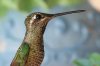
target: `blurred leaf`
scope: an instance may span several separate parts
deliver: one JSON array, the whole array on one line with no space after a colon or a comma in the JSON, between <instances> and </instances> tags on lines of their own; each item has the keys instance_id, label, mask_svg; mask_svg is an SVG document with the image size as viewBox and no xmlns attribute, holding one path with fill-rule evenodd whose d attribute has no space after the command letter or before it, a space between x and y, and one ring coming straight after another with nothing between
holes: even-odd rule
<instances>
[{"instance_id":1,"label":"blurred leaf","mask_svg":"<svg viewBox=\"0 0 100 66\"><path fill-rule=\"evenodd\" d=\"M19 9L23 11L28 12L32 11L33 8L37 7L48 8L45 2L43 1L45 0L19 0L18 5Z\"/></svg>"},{"instance_id":2,"label":"blurred leaf","mask_svg":"<svg viewBox=\"0 0 100 66\"><path fill-rule=\"evenodd\" d=\"M76 59L74 62L75 65L78 66L100 66L100 54L96 53L94 53L90 55L88 59Z\"/></svg>"},{"instance_id":3,"label":"blurred leaf","mask_svg":"<svg viewBox=\"0 0 100 66\"><path fill-rule=\"evenodd\" d=\"M33 0L34 3L36 3L36 6L41 7L45 9L48 9L48 7L47 3L43 0Z\"/></svg>"},{"instance_id":4,"label":"blurred leaf","mask_svg":"<svg viewBox=\"0 0 100 66\"><path fill-rule=\"evenodd\" d=\"M59 0L59 4L65 6L69 6L78 5L84 2L84 0Z\"/></svg>"},{"instance_id":5,"label":"blurred leaf","mask_svg":"<svg viewBox=\"0 0 100 66\"><path fill-rule=\"evenodd\" d=\"M100 54L96 53L92 53L94 54L90 55L90 58L96 61L100 61Z\"/></svg>"},{"instance_id":6,"label":"blurred leaf","mask_svg":"<svg viewBox=\"0 0 100 66\"><path fill-rule=\"evenodd\" d=\"M96 53L92 53L94 54L91 54L89 59L93 65L95 64L100 66L100 54Z\"/></svg>"},{"instance_id":7,"label":"blurred leaf","mask_svg":"<svg viewBox=\"0 0 100 66\"><path fill-rule=\"evenodd\" d=\"M18 6L19 10L25 11L28 12L32 10L33 8L33 4L32 0L18 0ZM34 3L34 5L35 5L35 4Z\"/></svg>"},{"instance_id":8,"label":"blurred leaf","mask_svg":"<svg viewBox=\"0 0 100 66\"><path fill-rule=\"evenodd\" d=\"M17 5L18 1L19 0L1 0L1 2L2 4L10 9L18 9Z\"/></svg>"},{"instance_id":9,"label":"blurred leaf","mask_svg":"<svg viewBox=\"0 0 100 66\"><path fill-rule=\"evenodd\" d=\"M78 66L84 66L77 60L76 59L73 63Z\"/></svg>"},{"instance_id":10,"label":"blurred leaf","mask_svg":"<svg viewBox=\"0 0 100 66\"><path fill-rule=\"evenodd\" d=\"M54 7L58 5L59 0L45 0L45 1L47 4L49 8L50 8ZM62 1L63 0L61 0L61 1Z\"/></svg>"},{"instance_id":11,"label":"blurred leaf","mask_svg":"<svg viewBox=\"0 0 100 66\"><path fill-rule=\"evenodd\" d=\"M8 11L8 10L13 9L17 9L17 0L0 0L0 16L4 16Z\"/></svg>"},{"instance_id":12,"label":"blurred leaf","mask_svg":"<svg viewBox=\"0 0 100 66\"><path fill-rule=\"evenodd\" d=\"M76 66L91 66L89 61L86 59L78 59L73 62Z\"/></svg>"},{"instance_id":13,"label":"blurred leaf","mask_svg":"<svg viewBox=\"0 0 100 66\"><path fill-rule=\"evenodd\" d=\"M69 0L69 4L73 4L71 5L75 4L79 4L84 2L84 0Z\"/></svg>"},{"instance_id":14,"label":"blurred leaf","mask_svg":"<svg viewBox=\"0 0 100 66\"><path fill-rule=\"evenodd\" d=\"M0 1L0 16L3 16L7 13L8 9L6 6L4 6Z\"/></svg>"}]
</instances>

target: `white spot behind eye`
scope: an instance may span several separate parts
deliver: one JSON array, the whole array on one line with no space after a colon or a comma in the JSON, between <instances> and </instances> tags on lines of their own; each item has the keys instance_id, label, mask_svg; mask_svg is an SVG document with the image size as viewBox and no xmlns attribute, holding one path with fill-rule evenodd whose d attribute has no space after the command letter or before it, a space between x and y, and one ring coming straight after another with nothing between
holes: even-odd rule
<instances>
[{"instance_id":1,"label":"white spot behind eye","mask_svg":"<svg viewBox=\"0 0 100 66\"><path fill-rule=\"evenodd\" d=\"M35 18L36 20L36 15L35 15L31 18L30 23L31 25L33 21Z\"/></svg>"},{"instance_id":2,"label":"white spot behind eye","mask_svg":"<svg viewBox=\"0 0 100 66\"><path fill-rule=\"evenodd\" d=\"M34 19L36 19L36 15L35 15L31 18L30 23L30 29L31 27L31 26L33 22Z\"/></svg>"},{"instance_id":3,"label":"white spot behind eye","mask_svg":"<svg viewBox=\"0 0 100 66\"><path fill-rule=\"evenodd\" d=\"M33 19L36 19L36 15L34 15Z\"/></svg>"},{"instance_id":4,"label":"white spot behind eye","mask_svg":"<svg viewBox=\"0 0 100 66\"><path fill-rule=\"evenodd\" d=\"M30 21L30 29L33 22L34 18L34 17L32 17Z\"/></svg>"}]
</instances>

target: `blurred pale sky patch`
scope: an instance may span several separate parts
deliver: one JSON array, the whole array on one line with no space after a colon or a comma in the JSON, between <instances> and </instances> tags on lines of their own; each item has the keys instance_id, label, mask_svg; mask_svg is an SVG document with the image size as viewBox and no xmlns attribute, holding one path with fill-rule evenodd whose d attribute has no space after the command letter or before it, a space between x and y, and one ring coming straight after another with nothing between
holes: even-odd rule
<instances>
[{"instance_id":1,"label":"blurred pale sky patch","mask_svg":"<svg viewBox=\"0 0 100 66\"><path fill-rule=\"evenodd\" d=\"M0 53L5 53L7 49L7 45L6 41L5 41L1 39L0 40Z\"/></svg>"}]
</instances>

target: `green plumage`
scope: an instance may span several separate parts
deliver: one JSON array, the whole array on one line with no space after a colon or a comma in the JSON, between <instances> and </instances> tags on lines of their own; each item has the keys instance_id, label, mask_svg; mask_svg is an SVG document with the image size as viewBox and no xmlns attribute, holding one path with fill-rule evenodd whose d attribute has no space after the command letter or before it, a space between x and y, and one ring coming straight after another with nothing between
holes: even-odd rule
<instances>
[{"instance_id":1,"label":"green plumage","mask_svg":"<svg viewBox=\"0 0 100 66\"><path fill-rule=\"evenodd\" d=\"M26 43L22 43L22 44L19 48L16 54L14 59L13 60L14 65L13 63L12 66L24 66L25 63L27 59L29 52L29 48L30 48L28 44Z\"/></svg>"}]
</instances>

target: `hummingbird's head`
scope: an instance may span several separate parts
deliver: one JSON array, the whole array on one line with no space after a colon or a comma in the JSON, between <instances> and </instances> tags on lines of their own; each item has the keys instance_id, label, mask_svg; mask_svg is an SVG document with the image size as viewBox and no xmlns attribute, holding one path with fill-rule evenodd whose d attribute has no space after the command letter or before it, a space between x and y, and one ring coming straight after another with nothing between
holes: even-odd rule
<instances>
[{"instance_id":1,"label":"hummingbird's head","mask_svg":"<svg viewBox=\"0 0 100 66\"><path fill-rule=\"evenodd\" d=\"M75 10L77 11L72 11L60 13L54 14L49 14L37 12L33 13L28 16L27 17L25 21L27 31L28 30L34 30L37 29L35 30L40 29L45 29L45 28L47 24L51 19L55 17L64 15L69 14L75 13L84 12L86 10Z\"/></svg>"},{"instance_id":2,"label":"hummingbird's head","mask_svg":"<svg viewBox=\"0 0 100 66\"><path fill-rule=\"evenodd\" d=\"M36 13L33 13L27 16L26 21L25 19L26 29L30 30L34 29L35 30L37 28L43 28L45 25L46 27L46 25L48 22L52 17L52 15L51 14L47 14L38 12L34 12Z\"/></svg>"}]
</instances>

